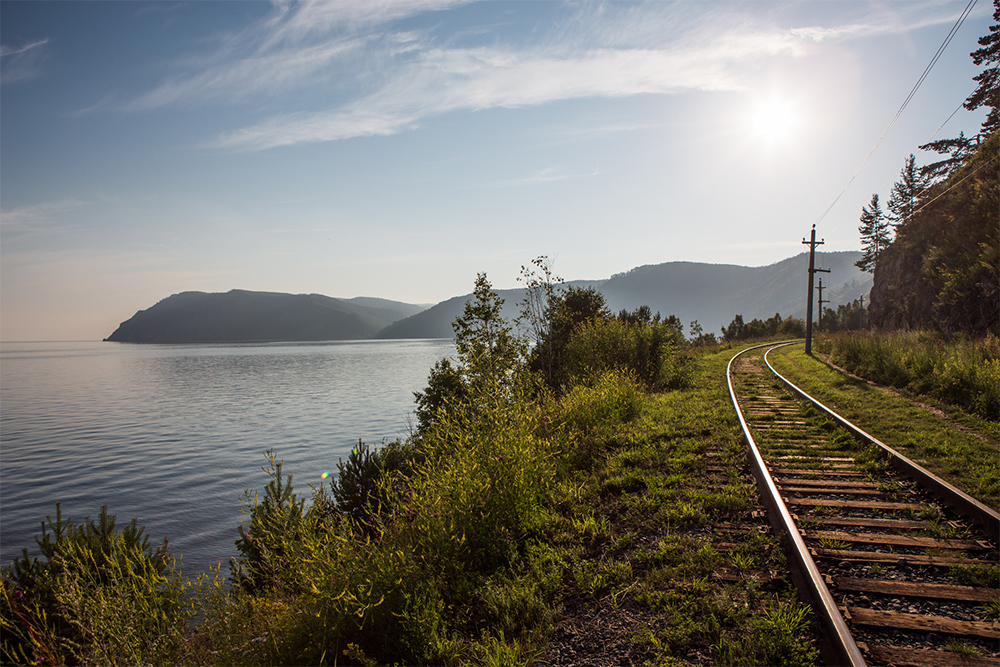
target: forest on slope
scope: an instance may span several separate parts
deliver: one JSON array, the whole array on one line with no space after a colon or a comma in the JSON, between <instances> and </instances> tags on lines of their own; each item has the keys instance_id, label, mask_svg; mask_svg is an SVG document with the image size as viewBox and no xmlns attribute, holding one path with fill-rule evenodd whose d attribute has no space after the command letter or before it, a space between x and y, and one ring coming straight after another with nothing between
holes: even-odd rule
<instances>
[{"instance_id":1,"label":"forest on slope","mask_svg":"<svg viewBox=\"0 0 1000 667\"><path fill-rule=\"evenodd\" d=\"M979 134L935 141L918 147L945 156L917 170L911 154L888 202L889 214L883 214L876 194L862 212L860 231L864 253L857 265L875 273L870 305L870 324L874 329L935 330L944 334L1000 335L1000 122L1000 0L994 0L994 25L978 41L980 48L970 54L974 64L985 66L973 79L978 85L963 103L965 110L988 109ZM896 230L892 240L890 229Z\"/></svg>"},{"instance_id":2,"label":"forest on slope","mask_svg":"<svg viewBox=\"0 0 1000 667\"><path fill-rule=\"evenodd\" d=\"M871 326L882 329L935 329L945 333L963 332L1000 335L1000 185L998 181L997 155L1000 150L1000 134L994 132L971 156L946 179L927 189L925 205L896 229L896 237L881 254L875 267L870 313Z\"/></svg>"}]
</instances>

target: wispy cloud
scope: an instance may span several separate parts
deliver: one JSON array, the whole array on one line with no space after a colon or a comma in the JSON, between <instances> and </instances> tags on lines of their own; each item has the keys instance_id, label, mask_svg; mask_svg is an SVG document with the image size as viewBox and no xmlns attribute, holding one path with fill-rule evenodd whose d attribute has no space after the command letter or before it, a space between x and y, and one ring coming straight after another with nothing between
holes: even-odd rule
<instances>
[{"instance_id":1,"label":"wispy cloud","mask_svg":"<svg viewBox=\"0 0 1000 667\"><path fill-rule=\"evenodd\" d=\"M430 49L399 69L398 74L374 93L335 111L281 115L219 137L214 145L257 150L299 143L391 134L416 126L421 119L460 109L477 110L500 107L512 108L587 97L621 97L647 93L664 93L682 90L735 90L741 87L737 76L725 67L726 57L703 58L705 52L676 52L639 49L624 50L602 49L567 57L540 50L529 52L499 48L469 49Z\"/></svg>"},{"instance_id":2,"label":"wispy cloud","mask_svg":"<svg viewBox=\"0 0 1000 667\"><path fill-rule=\"evenodd\" d=\"M360 38L332 41L295 49L283 49L276 53L259 53L207 66L192 75L172 78L127 105L128 110L150 109L175 104L199 103L212 99L239 99L262 94L274 95L303 84L325 71L338 59L362 46L366 40Z\"/></svg>"},{"instance_id":3,"label":"wispy cloud","mask_svg":"<svg viewBox=\"0 0 1000 667\"><path fill-rule=\"evenodd\" d=\"M530 185L535 185L560 181L593 177L600 175L600 171L597 167L591 172L566 172L561 167L551 166L540 170L526 177L508 180L499 181L487 184L488 187L512 187Z\"/></svg>"},{"instance_id":4,"label":"wispy cloud","mask_svg":"<svg viewBox=\"0 0 1000 667\"><path fill-rule=\"evenodd\" d=\"M413 49L414 37L405 31L380 32L380 26L419 13L446 9L471 0L367 0L363 2L331 2L319 0L297 3L283 1L273 2L273 10L268 16L239 33L222 38L214 53L184 60L178 66L186 71L169 78L157 87L126 105L126 110L139 110L179 104L197 104L216 99L232 100L264 95L274 97L295 88L314 87L344 75L344 62L357 66L357 59L394 56Z\"/></svg>"},{"instance_id":5,"label":"wispy cloud","mask_svg":"<svg viewBox=\"0 0 1000 667\"><path fill-rule=\"evenodd\" d=\"M887 32L899 32L946 19L885 13L831 26L780 27L766 19L686 3L588 4L569 9L565 22L535 33L527 44L504 43L495 33L479 36L489 44L477 47L455 46L453 39L435 40L433 29L399 29L398 20L427 12L450 9L468 0L372 0L365 2L277 2L268 16L240 33L224 39L215 53L184 66L191 71L179 74L127 105L134 110L209 101L279 96L288 111L219 135L202 145L241 150L262 150L281 146L393 134L418 127L423 120L454 111L525 107L572 99L743 89L747 71L774 57L797 57L825 41L852 39ZM310 90L309 102L298 102L290 94Z\"/></svg>"},{"instance_id":6,"label":"wispy cloud","mask_svg":"<svg viewBox=\"0 0 1000 667\"><path fill-rule=\"evenodd\" d=\"M43 203L11 209L0 210L0 228L4 235L13 234L25 234L34 232L47 231L63 227L58 218L63 212L82 206L85 202L71 199Z\"/></svg>"},{"instance_id":7,"label":"wispy cloud","mask_svg":"<svg viewBox=\"0 0 1000 667\"><path fill-rule=\"evenodd\" d=\"M30 80L38 77L42 72L42 65L46 55L45 45L50 41L46 38L15 48L0 44L0 82L7 84Z\"/></svg>"}]
</instances>

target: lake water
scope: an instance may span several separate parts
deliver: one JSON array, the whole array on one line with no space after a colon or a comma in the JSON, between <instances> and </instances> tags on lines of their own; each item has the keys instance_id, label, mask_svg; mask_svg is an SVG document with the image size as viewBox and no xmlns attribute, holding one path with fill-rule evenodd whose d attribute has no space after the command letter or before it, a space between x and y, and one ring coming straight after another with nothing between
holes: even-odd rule
<instances>
[{"instance_id":1,"label":"lake water","mask_svg":"<svg viewBox=\"0 0 1000 667\"><path fill-rule=\"evenodd\" d=\"M55 502L61 502L64 517L95 517L104 503L122 527L134 516L145 526L153 544L167 536L174 555L182 555L185 574L194 574L222 561L234 556L243 490L262 490L268 479L261 469L264 450L273 449L294 477L295 490L309 494L309 483L320 485L323 471L336 473L338 458L345 458L359 438L373 444L408 434L414 392L424 388L433 362L456 353L450 339L232 345L137 345L91 342L53 343L3 343L0 347L0 554L4 568L26 548L37 554L33 538L47 514L55 515Z\"/></svg>"}]
</instances>

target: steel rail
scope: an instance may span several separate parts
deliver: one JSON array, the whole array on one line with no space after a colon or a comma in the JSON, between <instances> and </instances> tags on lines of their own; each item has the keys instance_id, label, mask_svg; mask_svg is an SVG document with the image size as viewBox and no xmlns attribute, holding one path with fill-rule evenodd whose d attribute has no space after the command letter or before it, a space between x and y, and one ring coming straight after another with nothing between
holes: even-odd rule
<instances>
[{"instance_id":1,"label":"steel rail","mask_svg":"<svg viewBox=\"0 0 1000 667\"><path fill-rule=\"evenodd\" d=\"M982 526L989 537L996 541L1000 541L1000 513L970 496L871 435L838 414L810 395L783 376L773 367L768 359L769 351L785 345L771 347L764 356L764 360L770 370L790 391L813 404L814 406L851 433L859 441L872 443L883 449L890 457L890 464L900 472L916 482L955 510Z\"/></svg>"},{"instance_id":2,"label":"steel rail","mask_svg":"<svg viewBox=\"0 0 1000 667\"><path fill-rule=\"evenodd\" d=\"M786 547L791 557L792 574L799 590L809 601L825 632L824 654L828 664L847 665L854 667L864 667L866 663L835 601L793 520L790 512L782 499L751 433L737 399L732 380L732 367L737 358L749 351L770 346L774 348L793 344L800 341L790 341L781 343L768 343L750 347L734 355L727 366L727 381L730 395L740 423L744 438L748 446L750 464L764 503L768 508L770 521L776 533L787 537Z\"/></svg>"}]
</instances>

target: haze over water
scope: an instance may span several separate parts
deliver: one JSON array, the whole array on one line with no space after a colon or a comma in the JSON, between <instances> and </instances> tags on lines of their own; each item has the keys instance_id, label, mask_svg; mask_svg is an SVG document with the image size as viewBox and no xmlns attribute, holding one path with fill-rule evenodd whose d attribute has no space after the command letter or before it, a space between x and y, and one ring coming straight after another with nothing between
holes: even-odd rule
<instances>
[{"instance_id":1,"label":"haze over water","mask_svg":"<svg viewBox=\"0 0 1000 667\"><path fill-rule=\"evenodd\" d=\"M182 555L185 572L190 575L221 561L224 565L235 552L241 493L247 488L262 490L268 479L261 470L264 450L273 449L294 477L294 488L309 495L308 483L319 485L323 471L336 472L338 458L347 456L360 437L370 443L407 435L414 392L424 388L432 363L455 352L451 340L378 341L231 345L129 345L87 342L50 343L4 343L0 349L0 550L4 568L26 547L36 555L35 535L47 514L55 516L55 502L62 502L63 517L95 517L104 503L122 526L136 516L154 543L168 537L174 555Z\"/></svg>"}]
</instances>

